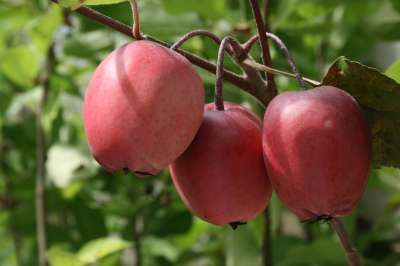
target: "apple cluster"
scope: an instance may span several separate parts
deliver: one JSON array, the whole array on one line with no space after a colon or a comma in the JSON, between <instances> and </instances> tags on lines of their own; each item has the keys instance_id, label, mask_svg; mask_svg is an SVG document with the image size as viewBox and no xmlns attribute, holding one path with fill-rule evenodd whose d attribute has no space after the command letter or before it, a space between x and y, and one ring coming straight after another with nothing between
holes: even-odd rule
<instances>
[{"instance_id":1,"label":"apple cluster","mask_svg":"<svg viewBox=\"0 0 400 266\"><path fill-rule=\"evenodd\" d=\"M339 88L323 86L308 90L282 93L273 99L266 110L263 122L249 110L239 104L224 102L225 110L219 110L214 103L204 104L204 87L201 79L188 60L177 52L148 41L136 41L116 49L98 66L89 84L84 103L84 125L90 149L95 159L108 171L113 172L125 169L139 175L155 175L168 166L174 185L185 204L201 219L217 225L246 223L264 210L268 204L273 189L288 208L304 221L341 217L350 213L362 196L370 167L371 153L369 131L361 110L354 98Z\"/></svg>"}]
</instances>

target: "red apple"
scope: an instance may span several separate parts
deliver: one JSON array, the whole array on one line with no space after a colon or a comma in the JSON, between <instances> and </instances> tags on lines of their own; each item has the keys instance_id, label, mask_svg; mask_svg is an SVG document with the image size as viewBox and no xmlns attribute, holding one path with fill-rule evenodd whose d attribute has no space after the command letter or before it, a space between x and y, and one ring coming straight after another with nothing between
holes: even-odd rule
<instances>
[{"instance_id":1,"label":"red apple","mask_svg":"<svg viewBox=\"0 0 400 266\"><path fill-rule=\"evenodd\" d=\"M273 99L266 111L264 119L263 138L263 148L266 167L273 186L279 197L289 209L293 211L301 220L315 220L323 218L338 217L349 214L361 198L365 187L370 166L371 151L368 128L360 108L354 98L344 91L330 86L322 86L308 91L292 92L283 93Z\"/></svg>"},{"instance_id":2,"label":"red apple","mask_svg":"<svg viewBox=\"0 0 400 266\"><path fill-rule=\"evenodd\" d=\"M236 224L245 222L253 218L265 208L271 196L271 188L264 165L262 151L261 122L253 113L237 104L225 103L225 111L215 110L214 104L205 105L205 112L202 124L194 140L187 150L170 166L170 170L174 184L183 201L195 214L204 220L217 225Z\"/></svg>"},{"instance_id":3,"label":"red apple","mask_svg":"<svg viewBox=\"0 0 400 266\"><path fill-rule=\"evenodd\" d=\"M107 170L112 172L124 169L145 174L156 174L171 163L186 149L193 139L201 124L203 114L204 98L204 90L202 80L188 61L181 55L157 44L147 41L137 41L121 47L112 52L97 68L90 81L84 101L84 125L91 151L98 162Z\"/></svg>"}]
</instances>

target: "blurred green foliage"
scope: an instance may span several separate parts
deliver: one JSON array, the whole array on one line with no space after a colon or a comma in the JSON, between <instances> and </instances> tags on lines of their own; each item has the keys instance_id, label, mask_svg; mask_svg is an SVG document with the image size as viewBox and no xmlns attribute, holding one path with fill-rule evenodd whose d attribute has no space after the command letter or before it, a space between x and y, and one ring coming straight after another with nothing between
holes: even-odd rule
<instances>
[{"instance_id":1,"label":"blurred green foliage","mask_svg":"<svg viewBox=\"0 0 400 266\"><path fill-rule=\"evenodd\" d=\"M192 216L180 200L172 185L167 170L159 176L142 179L122 173L110 175L103 171L90 156L83 131L81 108L86 85L97 64L113 49L131 40L124 36L45 0L0 0L0 237L0 265L37 265L37 252L35 218L35 180L37 165L36 116L43 92L42 76L50 47L55 49L55 67L50 76L50 89L43 119L48 148L46 166L48 176L46 186L49 253L51 264L55 266L78 265L132 265L139 258L144 266L170 265L195 266L205 265L256 266L261 265L261 251L264 221L264 215L235 231L207 224ZM286 42L304 75L319 81L334 59L341 55L383 70L396 59L396 53L382 46L400 43L400 0L279 0L270 0L270 29ZM359 206L345 221L368 266L391 266L400 264L400 169L381 166L372 170L367 190ZM206 28L222 36L230 34L244 42L256 32L247 0L139 0L142 32L172 42L186 32L198 28ZM321 265L328 266L345 265L345 258L338 241L327 224L301 224L274 196L270 204L273 260L275 266L298 265ZM217 47L207 39L195 38L183 47L212 61L216 60ZM132 23L128 2L118 4L93 6L98 10L127 24ZM224 94L227 100L243 103L262 113L262 109L253 98L227 83ZM199 70L205 82L208 102L212 100L214 76ZM276 77L280 91L298 89L295 82L282 77ZM283 56L273 47L273 65L280 69L289 69ZM387 75L399 81L399 62L387 70ZM228 59L226 66L235 71L239 69ZM253 48L253 57L259 59L259 48ZM382 56L392 58L391 62L381 63Z\"/></svg>"}]
</instances>

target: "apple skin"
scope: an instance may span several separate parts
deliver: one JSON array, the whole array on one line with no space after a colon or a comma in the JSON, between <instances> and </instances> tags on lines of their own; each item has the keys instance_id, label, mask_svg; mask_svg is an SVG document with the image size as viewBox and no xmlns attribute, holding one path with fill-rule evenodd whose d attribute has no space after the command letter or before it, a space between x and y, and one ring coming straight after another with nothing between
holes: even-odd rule
<instances>
[{"instance_id":1,"label":"apple skin","mask_svg":"<svg viewBox=\"0 0 400 266\"><path fill-rule=\"evenodd\" d=\"M204 101L204 91L203 82L188 60L181 55L157 44L147 41L137 41L118 48L106 57L97 68L90 81L84 101L84 126L91 151L96 160L110 173L124 169L138 173L155 175L172 162L189 146L202 122Z\"/></svg>"},{"instance_id":2,"label":"apple skin","mask_svg":"<svg viewBox=\"0 0 400 266\"><path fill-rule=\"evenodd\" d=\"M225 103L225 111L216 111L213 103L205 105L205 112L203 122L194 140L187 150L170 166L170 170L173 182L183 201L198 217L212 224L221 225L238 222L246 222L253 218L265 208L271 196L272 189L264 166L262 150L262 130L261 121L247 109L237 104L231 103Z\"/></svg>"},{"instance_id":3,"label":"apple skin","mask_svg":"<svg viewBox=\"0 0 400 266\"><path fill-rule=\"evenodd\" d=\"M371 155L371 147L368 127L359 106L353 97L341 89L329 86L323 86L307 91L282 93L272 100L265 113L263 131L263 150L267 171L271 179L272 185L278 196L288 208L296 214L303 221L334 217L339 217L349 214L361 198L365 188L370 167Z\"/></svg>"}]
</instances>

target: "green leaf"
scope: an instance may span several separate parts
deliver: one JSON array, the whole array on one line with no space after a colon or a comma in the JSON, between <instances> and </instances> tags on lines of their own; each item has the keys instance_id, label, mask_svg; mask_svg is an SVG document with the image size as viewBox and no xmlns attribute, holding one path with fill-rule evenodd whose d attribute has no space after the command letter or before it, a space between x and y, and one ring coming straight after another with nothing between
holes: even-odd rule
<instances>
[{"instance_id":1,"label":"green leaf","mask_svg":"<svg viewBox=\"0 0 400 266\"><path fill-rule=\"evenodd\" d=\"M78 196L74 198L73 207L74 216L76 223L76 227L79 231L81 239L85 242L87 242L93 239L101 238L103 236L107 233L105 222L105 217L101 209L89 205L88 202L78 195Z\"/></svg>"},{"instance_id":2,"label":"green leaf","mask_svg":"<svg viewBox=\"0 0 400 266\"><path fill-rule=\"evenodd\" d=\"M89 242L84 245L79 251L77 255L79 259L87 264L93 263L113 253L120 251L129 247L131 243L122 239L113 237L109 237L107 238L100 238Z\"/></svg>"},{"instance_id":3,"label":"green leaf","mask_svg":"<svg viewBox=\"0 0 400 266\"><path fill-rule=\"evenodd\" d=\"M400 169L392 167L383 167L381 168L376 170L379 179L391 190L400 192Z\"/></svg>"},{"instance_id":4,"label":"green leaf","mask_svg":"<svg viewBox=\"0 0 400 266\"><path fill-rule=\"evenodd\" d=\"M173 245L169 242L160 238L150 237L146 237L143 242L143 249L146 255L152 257L163 257L167 259L172 262L176 260L178 258L179 250Z\"/></svg>"},{"instance_id":5,"label":"green leaf","mask_svg":"<svg viewBox=\"0 0 400 266\"><path fill-rule=\"evenodd\" d=\"M387 166L400 167L400 116L399 112L381 112L366 108L364 108L367 119L371 129L373 153L373 161L376 166Z\"/></svg>"},{"instance_id":6,"label":"green leaf","mask_svg":"<svg viewBox=\"0 0 400 266\"><path fill-rule=\"evenodd\" d=\"M7 123L11 124L15 124L20 123L26 121L26 119L30 119L35 113L39 104L43 92L41 87L36 87L28 91L22 93L18 93L14 94L12 101L7 110L5 115L5 119Z\"/></svg>"},{"instance_id":7,"label":"green leaf","mask_svg":"<svg viewBox=\"0 0 400 266\"><path fill-rule=\"evenodd\" d=\"M73 9L77 9L78 8L82 5L100 5L113 4L127 1L125 0L60 0L59 3L60 5L64 7L68 7Z\"/></svg>"},{"instance_id":8,"label":"green leaf","mask_svg":"<svg viewBox=\"0 0 400 266\"><path fill-rule=\"evenodd\" d=\"M350 60L344 57L340 57L331 66L323 80L322 84L334 86L342 89L348 92L354 96L363 109L370 126L371 132L373 151L373 161L375 165L392 166L396 167L400 166L400 138L397 137L400 135L400 84L375 69Z\"/></svg>"},{"instance_id":9,"label":"green leaf","mask_svg":"<svg viewBox=\"0 0 400 266\"><path fill-rule=\"evenodd\" d=\"M58 145L53 145L48 152L48 159L46 163L46 167L50 178L58 188L64 188L79 177L79 171L77 170L84 169L90 167L91 163L90 159L86 156L78 149L74 147L70 146Z\"/></svg>"},{"instance_id":10,"label":"green leaf","mask_svg":"<svg viewBox=\"0 0 400 266\"><path fill-rule=\"evenodd\" d=\"M191 249L195 244L201 237L203 235L207 232L212 225L203 221L198 218L194 217L193 222L193 224L190 231L184 234L178 236L174 238L173 242L175 246L179 247L180 250Z\"/></svg>"},{"instance_id":11,"label":"green leaf","mask_svg":"<svg viewBox=\"0 0 400 266\"><path fill-rule=\"evenodd\" d=\"M29 33L36 48L41 53L43 57L46 55L53 38L55 32L62 22L62 11L60 7L56 5L52 5L44 15L36 17L32 22L30 26L31 28Z\"/></svg>"},{"instance_id":12,"label":"green leaf","mask_svg":"<svg viewBox=\"0 0 400 266\"><path fill-rule=\"evenodd\" d=\"M361 105L378 111L393 111L400 112L400 84L381 73L376 69L372 68L350 60L345 57L339 57L332 65L323 79L323 85L332 85L347 91L354 96Z\"/></svg>"},{"instance_id":13,"label":"green leaf","mask_svg":"<svg viewBox=\"0 0 400 266\"><path fill-rule=\"evenodd\" d=\"M385 75L395 80L399 83L400 83L400 59L394 63L385 71Z\"/></svg>"},{"instance_id":14,"label":"green leaf","mask_svg":"<svg viewBox=\"0 0 400 266\"><path fill-rule=\"evenodd\" d=\"M400 13L400 2L397 0L391 0L392 5L395 10Z\"/></svg>"},{"instance_id":15,"label":"green leaf","mask_svg":"<svg viewBox=\"0 0 400 266\"><path fill-rule=\"evenodd\" d=\"M4 75L12 81L18 85L22 87L28 88L32 87L37 76L39 71L40 65L40 58L32 47L26 46L15 46L17 47L10 48L0 56L0 68Z\"/></svg>"},{"instance_id":16,"label":"green leaf","mask_svg":"<svg viewBox=\"0 0 400 266\"><path fill-rule=\"evenodd\" d=\"M86 0L85 3L87 5L101 5L110 4L114 4L127 1L128 0Z\"/></svg>"},{"instance_id":17,"label":"green leaf","mask_svg":"<svg viewBox=\"0 0 400 266\"><path fill-rule=\"evenodd\" d=\"M65 250L64 248L57 246L53 246L48 252L49 261L51 266L84 266L85 264L83 261L79 260L79 258L74 254Z\"/></svg>"},{"instance_id":18,"label":"green leaf","mask_svg":"<svg viewBox=\"0 0 400 266\"><path fill-rule=\"evenodd\" d=\"M71 199L75 197L81 190L84 186L85 184L84 180L74 180L65 187L62 190L62 196L66 199Z\"/></svg>"},{"instance_id":19,"label":"green leaf","mask_svg":"<svg viewBox=\"0 0 400 266\"><path fill-rule=\"evenodd\" d=\"M165 9L169 14L176 15L185 14L189 12L196 12L200 14L209 17L216 18L221 16L224 14L225 6L225 1L205 0L200 1L196 0L187 0L183 1L179 0L163 0L162 2Z\"/></svg>"},{"instance_id":20,"label":"green leaf","mask_svg":"<svg viewBox=\"0 0 400 266\"><path fill-rule=\"evenodd\" d=\"M189 211L185 210L177 210L170 208L172 209L163 209L155 213L154 218L151 222L150 220L148 227L153 233L153 234L161 237L165 237L167 236L183 234L187 232L191 229L193 221L193 217Z\"/></svg>"},{"instance_id":21,"label":"green leaf","mask_svg":"<svg viewBox=\"0 0 400 266\"><path fill-rule=\"evenodd\" d=\"M144 1L140 11L141 29L146 33L165 40L172 39L176 36L180 36L187 32L197 28L202 28L206 26L204 22L198 16L190 6L188 6L186 1L177 1L181 3L179 4L184 10L184 12L179 12L172 14L167 11L159 1Z\"/></svg>"}]
</instances>

